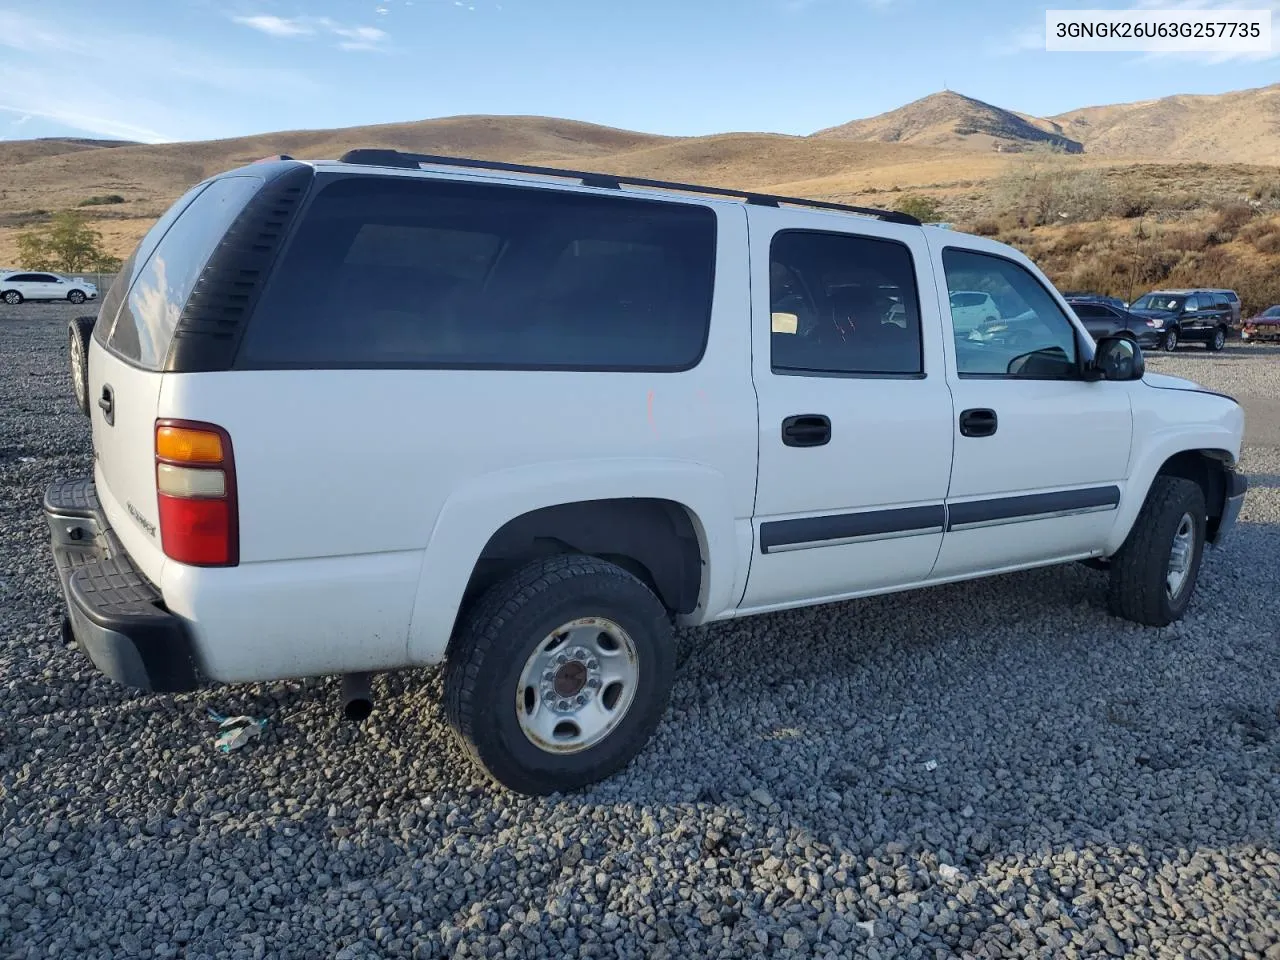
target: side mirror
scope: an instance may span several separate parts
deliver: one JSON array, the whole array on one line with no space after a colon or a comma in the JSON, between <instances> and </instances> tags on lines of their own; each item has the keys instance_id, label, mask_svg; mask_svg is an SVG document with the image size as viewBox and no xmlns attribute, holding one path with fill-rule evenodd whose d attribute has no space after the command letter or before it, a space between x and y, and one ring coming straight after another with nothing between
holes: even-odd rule
<instances>
[{"instance_id":1,"label":"side mirror","mask_svg":"<svg viewBox=\"0 0 1280 960\"><path fill-rule=\"evenodd\" d=\"M1111 381L1131 381L1141 379L1145 372L1145 362L1140 349L1134 341L1124 337L1110 336L1098 339L1092 367L1099 379Z\"/></svg>"}]
</instances>

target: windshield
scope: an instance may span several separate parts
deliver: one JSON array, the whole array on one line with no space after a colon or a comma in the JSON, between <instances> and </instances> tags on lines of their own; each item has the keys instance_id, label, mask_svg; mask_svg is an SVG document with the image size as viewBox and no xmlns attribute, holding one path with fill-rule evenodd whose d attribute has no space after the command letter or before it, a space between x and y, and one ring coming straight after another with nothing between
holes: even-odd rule
<instances>
[{"instance_id":1,"label":"windshield","mask_svg":"<svg viewBox=\"0 0 1280 960\"><path fill-rule=\"evenodd\" d=\"M1182 296L1176 296L1165 294L1146 294L1141 297L1132 305L1132 309L1143 310L1177 311L1181 308L1186 298Z\"/></svg>"},{"instance_id":2,"label":"windshield","mask_svg":"<svg viewBox=\"0 0 1280 960\"><path fill-rule=\"evenodd\" d=\"M1280 318L1280 305L1275 305L1266 309L1261 315L1261 316L1269 318Z\"/></svg>"}]
</instances>

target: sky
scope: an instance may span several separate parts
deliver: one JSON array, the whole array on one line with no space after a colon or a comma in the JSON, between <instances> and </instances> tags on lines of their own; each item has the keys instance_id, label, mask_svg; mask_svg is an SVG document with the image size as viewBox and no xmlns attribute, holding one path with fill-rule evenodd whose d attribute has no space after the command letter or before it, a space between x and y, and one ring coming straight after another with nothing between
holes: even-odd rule
<instances>
[{"instance_id":1,"label":"sky","mask_svg":"<svg viewBox=\"0 0 1280 960\"><path fill-rule=\"evenodd\" d=\"M109 0L0 0L0 139L74 135L158 142L221 138L282 130L328 128L469 114L545 115L676 136L747 130L802 134L885 111L945 88L1021 112L1047 116L1079 107L1187 93L1217 93L1280 82L1280 49L1247 56L1045 52L1044 5L1017 0L574 0ZM1280 36L1280 0L1135 0L1130 4L1052 0L1052 8L1123 9L1127 6L1271 9Z\"/></svg>"}]
</instances>

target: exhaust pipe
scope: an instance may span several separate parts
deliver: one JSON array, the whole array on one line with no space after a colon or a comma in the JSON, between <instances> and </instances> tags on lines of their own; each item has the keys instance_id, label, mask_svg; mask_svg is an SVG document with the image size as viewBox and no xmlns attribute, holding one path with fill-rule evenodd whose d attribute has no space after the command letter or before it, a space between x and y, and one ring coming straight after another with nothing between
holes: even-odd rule
<instances>
[{"instance_id":1,"label":"exhaust pipe","mask_svg":"<svg viewBox=\"0 0 1280 960\"><path fill-rule=\"evenodd\" d=\"M351 721L361 721L369 716L373 708L371 686L372 672L342 674L341 681L342 714L344 718Z\"/></svg>"}]
</instances>

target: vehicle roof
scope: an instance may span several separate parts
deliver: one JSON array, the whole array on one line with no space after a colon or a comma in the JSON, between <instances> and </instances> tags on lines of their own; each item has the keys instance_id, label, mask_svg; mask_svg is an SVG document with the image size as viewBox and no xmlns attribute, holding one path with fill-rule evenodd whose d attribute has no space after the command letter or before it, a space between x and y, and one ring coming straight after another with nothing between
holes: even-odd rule
<instances>
[{"instance_id":1,"label":"vehicle roof","mask_svg":"<svg viewBox=\"0 0 1280 960\"><path fill-rule=\"evenodd\" d=\"M289 161L306 163L318 171L362 172L371 175L461 179L522 185L579 192L686 201L695 199L702 204L794 208L816 218L835 218L898 224L916 228L939 246L950 245L991 252L1027 263L1032 263L1018 248L983 236L953 229L950 225L934 225L900 212L798 197L784 196L721 187L654 180L611 173L574 170L379 149L355 149L336 159L300 161L283 154L257 162Z\"/></svg>"},{"instance_id":2,"label":"vehicle roof","mask_svg":"<svg viewBox=\"0 0 1280 960\"><path fill-rule=\"evenodd\" d=\"M1161 288L1149 291L1143 295L1156 294L1188 295L1193 293L1206 292L1221 293L1232 292L1225 288L1194 287L1196 288Z\"/></svg>"}]
</instances>

